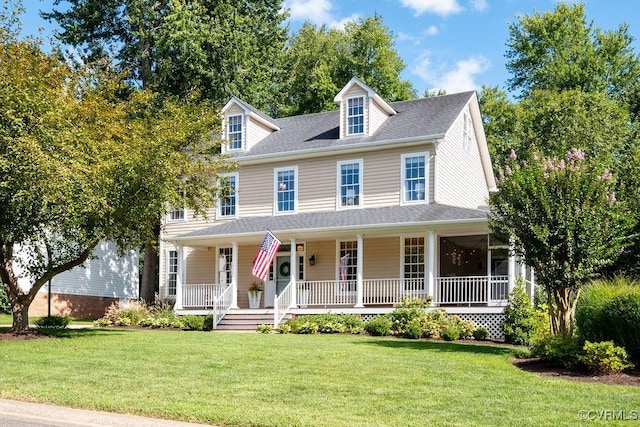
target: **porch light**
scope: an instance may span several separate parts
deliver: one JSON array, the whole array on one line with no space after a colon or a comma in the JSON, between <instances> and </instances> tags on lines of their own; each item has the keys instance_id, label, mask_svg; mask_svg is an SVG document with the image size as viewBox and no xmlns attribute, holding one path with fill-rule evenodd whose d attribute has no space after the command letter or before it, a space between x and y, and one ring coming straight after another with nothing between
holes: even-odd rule
<instances>
[{"instance_id":1,"label":"porch light","mask_svg":"<svg viewBox=\"0 0 640 427\"><path fill-rule=\"evenodd\" d=\"M310 266L314 266L316 262L316 256L314 253L309 259L309 264Z\"/></svg>"}]
</instances>

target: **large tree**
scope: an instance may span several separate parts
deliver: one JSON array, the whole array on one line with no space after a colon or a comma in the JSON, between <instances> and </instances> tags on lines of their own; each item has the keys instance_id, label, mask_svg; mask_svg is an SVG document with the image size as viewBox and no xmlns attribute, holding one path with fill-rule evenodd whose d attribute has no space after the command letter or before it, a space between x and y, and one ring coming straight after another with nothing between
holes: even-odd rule
<instances>
[{"instance_id":1,"label":"large tree","mask_svg":"<svg viewBox=\"0 0 640 427\"><path fill-rule=\"evenodd\" d=\"M52 277L85 262L100 239L115 241L122 248L134 247L152 238L151 222L167 209L167 202L184 203L200 212L217 198L215 182L217 170L224 166L213 155L218 144L207 136L218 120L212 108L160 98L148 91L132 91L123 85L119 76L105 71L108 67L72 67L55 53L45 54L36 40L17 40L10 32L0 31L0 108L3 112L0 121L0 280L9 298L13 315L13 333L28 329L28 310L39 289ZM179 195L184 191L189 196L185 202Z\"/></svg>"},{"instance_id":2,"label":"large tree","mask_svg":"<svg viewBox=\"0 0 640 427\"><path fill-rule=\"evenodd\" d=\"M537 281L547 291L552 333L572 335L575 305L582 287L590 280L600 275L603 269L613 264L629 244L635 220L626 203L617 199L616 194L617 187L615 178L606 165L588 157L580 149L571 149L562 157L550 156L534 151L527 161L520 160L514 150L501 173L498 182L499 191L490 199L490 227L493 235L512 243L516 253L523 257L527 264L535 268Z\"/></svg>"},{"instance_id":3,"label":"large tree","mask_svg":"<svg viewBox=\"0 0 640 427\"><path fill-rule=\"evenodd\" d=\"M283 53L281 66L283 78L281 86L282 97L276 113L281 116L313 113L337 108L333 100L337 92L354 76L359 77L387 101L396 101L414 98L416 94L410 82L399 77L406 66L394 46L394 36L384 24L381 16L377 15L348 23L344 29L329 28L325 26L317 27L307 22L292 37Z\"/></svg>"}]
</instances>

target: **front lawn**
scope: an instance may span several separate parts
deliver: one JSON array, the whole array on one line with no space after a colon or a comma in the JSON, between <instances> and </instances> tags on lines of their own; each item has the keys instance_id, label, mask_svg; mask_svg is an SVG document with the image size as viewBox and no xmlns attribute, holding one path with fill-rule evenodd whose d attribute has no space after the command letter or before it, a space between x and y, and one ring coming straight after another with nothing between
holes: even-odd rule
<instances>
[{"instance_id":1,"label":"front lawn","mask_svg":"<svg viewBox=\"0 0 640 427\"><path fill-rule=\"evenodd\" d=\"M508 362L513 350L508 347L343 335L290 335L188 332L172 330L125 330L88 329L58 331L60 338L0 342L0 397L222 425L292 426L451 425L574 425L580 422L579 411L623 411L627 414L640 410L640 388L575 382L523 372Z\"/></svg>"}]
</instances>

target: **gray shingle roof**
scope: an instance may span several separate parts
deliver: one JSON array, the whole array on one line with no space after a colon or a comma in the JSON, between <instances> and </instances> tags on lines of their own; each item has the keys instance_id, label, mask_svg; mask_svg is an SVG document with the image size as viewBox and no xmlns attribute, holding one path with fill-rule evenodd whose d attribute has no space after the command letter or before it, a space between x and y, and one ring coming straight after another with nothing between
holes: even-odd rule
<instances>
[{"instance_id":1,"label":"gray shingle roof","mask_svg":"<svg viewBox=\"0 0 640 427\"><path fill-rule=\"evenodd\" d=\"M263 233L268 229L275 233L302 230L327 231L340 230L351 227L356 228L370 227L377 228L407 225L432 225L438 223L461 221L479 221L486 220L488 212L484 210L463 208L439 204L417 204L415 205L396 206L362 209L353 209L337 211L315 212L276 216L244 218L225 222L179 236L177 240L188 240L189 238L220 237L241 234Z\"/></svg>"},{"instance_id":2,"label":"gray shingle roof","mask_svg":"<svg viewBox=\"0 0 640 427\"><path fill-rule=\"evenodd\" d=\"M455 94L408 101L389 103L398 113L389 117L372 136L357 138L339 139L339 111L334 111L275 119L272 119L281 129L272 133L247 152L232 154L231 158L239 158L314 149L335 147L368 142L378 142L420 137L428 138L443 135L450 127L463 108L475 92L464 92Z\"/></svg>"}]
</instances>

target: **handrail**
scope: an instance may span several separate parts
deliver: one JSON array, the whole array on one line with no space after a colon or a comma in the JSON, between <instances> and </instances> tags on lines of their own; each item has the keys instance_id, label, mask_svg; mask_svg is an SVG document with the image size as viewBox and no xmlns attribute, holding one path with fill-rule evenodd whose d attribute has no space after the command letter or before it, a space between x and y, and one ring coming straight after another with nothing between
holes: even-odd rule
<instances>
[{"instance_id":1,"label":"handrail","mask_svg":"<svg viewBox=\"0 0 640 427\"><path fill-rule=\"evenodd\" d=\"M232 292L233 286L228 285L221 294L214 300L212 313L213 317L213 329L216 329L218 325L224 316L229 312L232 302Z\"/></svg>"},{"instance_id":2,"label":"handrail","mask_svg":"<svg viewBox=\"0 0 640 427\"><path fill-rule=\"evenodd\" d=\"M287 314L290 308L294 305L293 296L293 286L295 286L295 281L291 280L285 288L280 294L274 297L274 328L277 328L279 324Z\"/></svg>"}]
</instances>

